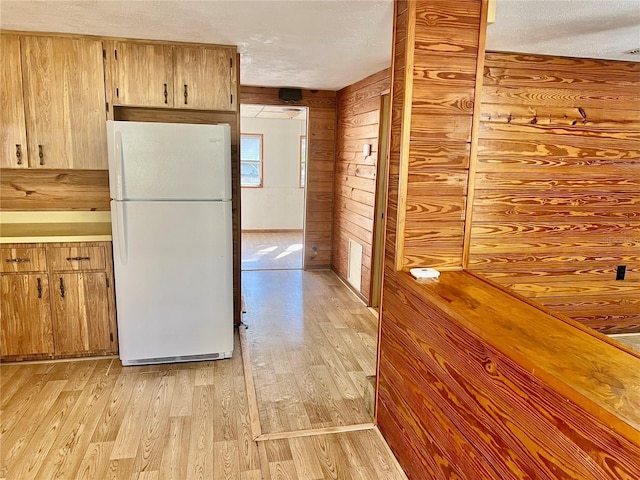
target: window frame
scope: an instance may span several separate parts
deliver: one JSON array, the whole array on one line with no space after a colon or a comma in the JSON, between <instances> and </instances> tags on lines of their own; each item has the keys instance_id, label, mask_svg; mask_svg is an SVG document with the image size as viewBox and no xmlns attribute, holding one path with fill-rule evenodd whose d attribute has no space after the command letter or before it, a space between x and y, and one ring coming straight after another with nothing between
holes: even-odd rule
<instances>
[{"instance_id":1,"label":"window frame","mask_svg":"<svg viewBox=\"0 0 640 480\"><path fill-rule=\"evenodd\" d=\"M299 146L299 183L299 188L305 188L307 180L307 166L308 160L307 156L308 150L307 139L307 135L300 135ZM303 166L303 153L304 155L304 169ZM304 184L303 181L303 171L304 173ZM303 146L303 141L304 143L304 149Z\"/></svg>"},{"instance_id":2,"label":"window frame","mask_svg":"<svg viewBox=\"0 0 640 480\"><path fill-rule=\"evenodd\" d=\"M264 188L264 143L263 139L264 135L260 133L240 133L240 145L242 145L242 137L256 137L260 139L260 157L259 161L260 169L260 181L259 185L242 185L242 162L259 163L255 160L242 160L242 150L240 147L240 169L239 173L240 179L240 188Z\"/></svg>"}]
</instances>

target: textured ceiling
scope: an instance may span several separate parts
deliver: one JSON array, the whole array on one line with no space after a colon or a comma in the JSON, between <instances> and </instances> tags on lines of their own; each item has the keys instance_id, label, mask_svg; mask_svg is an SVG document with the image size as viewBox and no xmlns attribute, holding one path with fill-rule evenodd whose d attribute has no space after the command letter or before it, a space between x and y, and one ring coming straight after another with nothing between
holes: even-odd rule
<instances>
[{"instance_id":1,"label":"textured ceiling","mask_svg":"<svg viewBox=\"0 0 640 480\"><path fill-rule=\"evenodd\" d=\"M66 32L125 37L238 45L241 56L241 84L252 85L337 90L390 65L393 6L393 0L344 0L182 1L0 0L0 27L4 29L53 32ZM621 53L640 46L640 0L497 0L497 22L488 28L487 49L492 50L639 61L640 57Z\"/></svg>"},{"instance_id":2,"label":"textured ceiling","mask_svg":"<svg viewBox=\"0 0 640 480\"><path fill-rule=\"evenodd\" d=\"M496 22L488 27L486 50L532 53L542 53L552 55L635 61L640 61L640 57L622 53L640 47L640 0L497 0Z\"/></svg>"}]
</instances>

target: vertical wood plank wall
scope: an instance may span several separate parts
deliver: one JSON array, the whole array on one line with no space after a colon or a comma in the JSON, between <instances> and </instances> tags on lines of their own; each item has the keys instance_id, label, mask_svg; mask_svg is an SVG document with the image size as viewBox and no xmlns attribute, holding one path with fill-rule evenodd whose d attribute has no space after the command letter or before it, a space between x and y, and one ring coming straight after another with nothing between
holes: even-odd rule
<instances>
[{"instance_id":1,"label":"vertical wood plank wall","mask_svg":"<svg viewBox=\"0 0 640 480\"><path fill-rule=\"evenodd\" d=\"M473 270L594 328L607 333L640 331L640 63L513 54L487 53L485 62L476 178L468 269ZM626 265L626 280L616 281L617 265Z\"/></svg>"},{"instance_id":2,"label":"vertical wood plank wall","mask_svg":"<svg viewBox=\"0 0 640 480\"><path fill-rule=\"evenodd\" d=\"M373 230L374 226L376 178L379 155L378 142L380 123L381 95L390 89L390 69L385 69L337 92L336 164L334 190L332 269L345 280L348 273L348 252L350 239L361 244L363 248L363 253L360 295L368 301L370 297ZM371 144L371 154L364 158L363 151L363 144Z\"/></svg>"},{"instance_id":3,"label":"vertical wood plank wall","mask_svg":"<svg viewBox=\"0 0 640 480\"><path fill-rule=\"evenodd\" d=\"M308 107L307 171L304 251L303 265L305 269L326 268L331 267L333 194L333 185L335 150L336 96L336 92L303 90L303 99L294 105ZM275 105L287 105L279 97L279 88L240 86L240 104Z\"/></svg>"},{"instance_id":4,"label":"vertical wood plank wall","mask_svg":"<svg viewBox=\"0 0 640 480\"><path fill-rule=\"evenodd\" d=\"M409 268L415 266L428 266L444 269L461 269L466 199L472 127L477 60L479 55L481 0L431 1L408 2L406 12L402 11L405 3L398 4L395 42L390 183L399 183L398 238L394 238L397 268Z\"/></svg>"}]
</instances>

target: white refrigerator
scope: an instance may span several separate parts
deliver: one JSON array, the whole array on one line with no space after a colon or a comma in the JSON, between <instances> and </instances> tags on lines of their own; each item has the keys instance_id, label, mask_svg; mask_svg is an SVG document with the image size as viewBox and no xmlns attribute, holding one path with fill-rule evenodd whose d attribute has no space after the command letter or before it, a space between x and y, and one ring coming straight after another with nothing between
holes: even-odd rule
<instances>
[{"instance_id":1,"label":"white refrigerator","mask_svg":"<svg viewBox=\"0 0 640 480\"><path fill-rule=\"evenodd\" d=\"M107 125L116 304L120 357L123 365L133 365L230 358L233 350L233 308L230 126L108 121Z\"/></svg>"}]
</instances>

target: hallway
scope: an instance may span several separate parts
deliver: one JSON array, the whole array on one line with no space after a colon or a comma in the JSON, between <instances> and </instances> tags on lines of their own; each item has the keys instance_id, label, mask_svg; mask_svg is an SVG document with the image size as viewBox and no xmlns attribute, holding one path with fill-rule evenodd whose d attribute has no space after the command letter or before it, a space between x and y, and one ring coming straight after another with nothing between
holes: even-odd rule
<instances>
[{"instance_id":1,"label":"hallway","mask_svg":"<svg viewBox=\"0 0 640 480\"><path fill-rule=\"evenodd\" d=\"M375 376L377 333L377 320L362 303L344 286L333 272L325 271L310 272L296 271L243 272L243 284L247 312L243 319L249 326L247 331L248 347L256 388L262 428L265 433L301 430L368 423L373 420L366 410L364 396L368 376Z\"/></svg>"}]
</instances>

